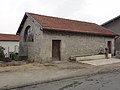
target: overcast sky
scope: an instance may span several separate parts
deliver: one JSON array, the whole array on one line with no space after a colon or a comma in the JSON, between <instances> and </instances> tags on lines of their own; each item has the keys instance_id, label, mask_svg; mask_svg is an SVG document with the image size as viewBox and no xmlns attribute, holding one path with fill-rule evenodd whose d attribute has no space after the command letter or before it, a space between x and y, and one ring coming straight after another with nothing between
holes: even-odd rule
<instances>
[{"instance_id":1,"label":"overcast sky","mask_svg":"<svg viewBox=\"0 0 120 90\"><path fill-rule=\"evenodd\" d=\"M38 14L52 16L65 18L77 20L82 21L91 22L99 24L101 24L119 15L120 15L120 0L1 0L0 3L0 33L6 33L15 34L16 33L18 28L25 13L26 12L36 13Z\"/></svg>"}]
</instances>

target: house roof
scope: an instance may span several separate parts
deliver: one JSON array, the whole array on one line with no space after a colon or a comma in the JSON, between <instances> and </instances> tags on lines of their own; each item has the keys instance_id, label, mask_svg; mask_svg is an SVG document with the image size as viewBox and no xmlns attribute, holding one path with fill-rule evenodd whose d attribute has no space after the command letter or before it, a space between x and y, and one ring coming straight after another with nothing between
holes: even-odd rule
<instances>
[{"instance_id":1,"label":"house roof","mask_svg":"<svg viewBox=\"0 0 120 90\"><path fill-rule=\"evenodd\" d=\"M120 19L120 15L116 17L102 24L101 26L104 26L110 23L115 21L116 20Z\"/></svg>"},{"instance_id":2,"label":"house roof","mask_svg":"<svg viewBox=\"0 0 120 90\"><path fill-rule=\"evenodd\" d=\"M115 36L116 34L109 30L101 26L94 23L85 22L81 21L66 19L55 17L41 15L30 13L26 13L17 32L17 34L19 34L23 25L21 24L25 24L24 23L29 14L31 16L42 26L43 30L47 30L45 29L49 30L54 31L52 30L67 31L77 32L84 33L99 34L104 35Z\"/></svg>"},{"instance_id":3,"label":"house roof","mask_svg":"<svg viewBox=\"0 0 120 90\"><path fill-rule=\"evenodd\" d=\"M0 41L19 41L20 37L18 35L10 34L0 34Z\"/></svg>"}]
</instances>

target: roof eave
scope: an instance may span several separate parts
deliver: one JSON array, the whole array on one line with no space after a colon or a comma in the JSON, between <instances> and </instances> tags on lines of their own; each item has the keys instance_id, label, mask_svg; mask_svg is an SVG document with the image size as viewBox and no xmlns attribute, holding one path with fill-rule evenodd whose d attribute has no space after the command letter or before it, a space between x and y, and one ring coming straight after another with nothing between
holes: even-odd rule
<instances>
[{"instance_id":1,"label":"roof eave","mask_svg":"<svg viewBox=\"0 0 120 90\"><path fill-rule=\"evenodd\" d=\"M43 30L55 31L59 31L63 32L61 31L66 32L72 32L76 33L89 34L95 35L106 36L112 37L119 36L116 34L108 34L96 33L84 32L75 31L67 30L59 30L53 29L43 28Z\"/></svg>"},{"instance_id":2,"label":"roof eave","mask_svg":"<svg viewBox=\"0 0 120 90\"><path fill-rule=\"evenodd\" d=\"M19 40L0 40L1 41L18 41L19 43Z\"/></svg>"}]
</instances>

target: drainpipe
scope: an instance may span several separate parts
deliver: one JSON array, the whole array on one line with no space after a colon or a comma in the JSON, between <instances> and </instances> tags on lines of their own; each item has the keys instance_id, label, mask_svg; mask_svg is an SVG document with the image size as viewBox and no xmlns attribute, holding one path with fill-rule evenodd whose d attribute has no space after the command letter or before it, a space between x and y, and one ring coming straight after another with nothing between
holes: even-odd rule
<instances>
[{"instance_id":1,"label":"drainpipe","mask_svg":"<svg viewBox=\"0 0 120 90\"><path fill-rule=\"evenodd\" d=\"M9 50L9 45L8 48L8 57L10 57Z\"/></svg>"},{"instance_id":2,"label":"drainpipe","mask_svg":"<svg viewBox=\"0 0 120 90\"><path fill-rule=\"evenodd\" d=\"M120 37L120 35L115 36L115 37L114 41L115 39L114 44L114 49L115 47L114 52L114 57L116 54L116 47L115 49L116 45L117 44L115 44L117 39Z\"/></svg>"}]
</instances>

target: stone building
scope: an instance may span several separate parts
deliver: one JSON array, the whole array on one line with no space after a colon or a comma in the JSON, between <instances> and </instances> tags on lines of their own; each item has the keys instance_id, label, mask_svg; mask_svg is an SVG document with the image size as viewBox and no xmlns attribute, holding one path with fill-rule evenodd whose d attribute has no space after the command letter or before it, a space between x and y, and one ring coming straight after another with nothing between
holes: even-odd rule
<instances>
[{"instance_id":1,"label":"stone building","mask_svg":"<svg viewBox=\"0 0 120 90\"><path fill-rule=\"evenodd\" d=\"M6 49L4 51L5 57L10 57L10 55L12 52L17 53L19 52L19 39L20 39L18 35L10 34L0 34L0 46L4 47Z\"/></svg>"},{"instance_id":2,"label":"stone building","mask_svg":"<svg viewBox=\"0 0 120 90\"><path fill-rule=\"evenodd\" d=\"M45 62L49 62L53 60L68 60L70 56L75 55L91 55L100 53L100 49L108 47L109 51L109 53L114 53L114 37L117 35L112 32L104 28L103 27L93 23L84 22L73 20L66 19L48 16L41 15L30 13L25 13L25 14L21 23L18 29L17 34L18 35L20 35L20 55L21 59L27 59L31 61Z\"/></svg>"},{"instance_id":3,"label":"stone building","mask_svg":"<svg viewBox=\"0 0 120 90\"><path fill-rule=\"evenodd\" d=\"M104 27L107 28L113 32L119 35L120 35L120 15L108 21L101 25ZM118 36L116 36L115 41L115 52L116 56L120 58L120 37Z\"/></svg>"}]
</instances>

